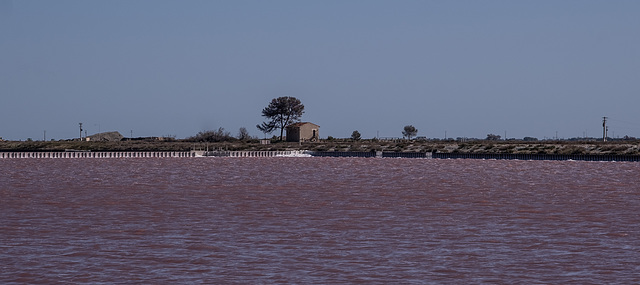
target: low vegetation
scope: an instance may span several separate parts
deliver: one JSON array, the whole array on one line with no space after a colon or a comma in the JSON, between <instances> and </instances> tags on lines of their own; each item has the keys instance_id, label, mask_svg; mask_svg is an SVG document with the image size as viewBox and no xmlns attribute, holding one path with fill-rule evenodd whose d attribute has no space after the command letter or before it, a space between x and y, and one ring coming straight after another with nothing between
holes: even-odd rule
<instances>
[{"instance_id":1,"label":"low vegetation","mask_svg":"<svg viewBox=\"0 0 640 285\"><path fill-rule=\"evenodd\" d=\"M241 140L237 139L229 140L219 139L231 136L223 130L209 133L205 132L189 139L181 140L126 140L113 142L99 141L92 142L80 141L0 141L0 151L54 151L77 150L100 151L187 151L195 149L200 150L229 150L233 151L248 150L254 151L269 150L352 151L427 152L458 153L507 153L530 154L604 154L627 155L640 155L640 141L597 142L539 141L535 142L515 141L493 141L482 140L459 143L454 141L398 140L367 140L339 139L323 140L313 143L301 143L281 142L276 139L272 140L270 144L261 144L256 138Z\"/></svg>"}]
</instances>

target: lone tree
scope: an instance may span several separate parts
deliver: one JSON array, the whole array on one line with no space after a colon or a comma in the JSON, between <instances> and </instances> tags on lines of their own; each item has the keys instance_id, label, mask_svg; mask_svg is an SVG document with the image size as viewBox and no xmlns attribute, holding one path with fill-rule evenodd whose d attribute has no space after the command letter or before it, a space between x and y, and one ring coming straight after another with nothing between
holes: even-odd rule
<instances>
[{"instance_id":1,"label":"lone tree","mask_svg":"<svg viewBox=\"0 0 640 285\"><path fill-rule=\"evenodd\" d=\"M248 131L245 127L241 127L239 130L237 138L242 141L245 141L251 139L251 137L248 132Z\"/></svg>"},{"instance_id":2,"label":"lone tree","mask_svg":"<svg viewBox=\"0 0 640 285\"><path fill-rule=\"evenodd\" d=\"M413 125L407 125L406 127L405 125L403 132L402 131L403 136L407 137L410 141L411 137L412 137L417 135L418 131Z\"/></svg>"},{"instance_id":3,"label":"lone tree","mask_svg":"<svg viewBox=\"0 0 640 285\"><path fill-rule=\"evenodd\" d=\"M351 139L355 141L359 141L361 138L361 134L356 130L352 132Z\"/></svg>"},{"instance_id":4,"label":"lone tree","mask_svg":"<svg viewBox=\"0 0 640 285\"><path fill-rule=\"evenodd\" d=\"M269 105L262 110L262 116L270 120L257 126L258 129L266 134L272 132L276 129L280 129L280 140L282 140L284 129L289 125L295 122L299 122L301 117L304 112L304 106L298 98L286 96L285 97L273 98Z\"/></svg>"}]
</instances>

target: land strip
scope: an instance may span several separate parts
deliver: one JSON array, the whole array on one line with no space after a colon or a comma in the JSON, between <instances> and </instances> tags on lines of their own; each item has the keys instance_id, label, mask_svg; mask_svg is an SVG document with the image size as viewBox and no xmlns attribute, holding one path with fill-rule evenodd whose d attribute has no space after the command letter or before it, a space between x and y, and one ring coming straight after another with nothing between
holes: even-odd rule
<instances>
[{"instance_id":1,"label":"land strip","mask_svg":"<svg viewBox=\"0 0 640 285\"><path fill-rule=\"evenodd\" d=\"M520 154L605 155L640 155L640 141L595 142L591 141L578 142L560 141L539 141L535 142L513 141L486 141L482 140L469 142L398 140L393 141L371 140L352 141L348 140L323 140L315 143L300 143L274 142L270 144L261 144L257 141L203 142L165 141L127 141L105 142L65 141L0 141L0 151L26 151L45 152L74 150L81 151L179 151L202 150L255 151L285 151L294 150L354 152L374 152L378 151L393 152L463 153Z\"/></svg>"}]
</instances>

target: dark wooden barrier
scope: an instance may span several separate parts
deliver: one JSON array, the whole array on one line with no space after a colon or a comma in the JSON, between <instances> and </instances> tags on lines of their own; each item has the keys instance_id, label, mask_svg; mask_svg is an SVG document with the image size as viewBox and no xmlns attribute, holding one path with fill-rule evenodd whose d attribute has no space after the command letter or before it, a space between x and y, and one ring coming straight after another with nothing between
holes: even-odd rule
<instances>
[{"instance_id":1,"label":"dark wooden barrier","mask_svg":"<svg viewBox=\"0 0 640 285\"><path fill-rule=\"evenodd\" d=\"M383 152L381 157L390 158L426 158L430 157L430 154L418 152Z\"/></svg>"},{"instance_id":2,"label":"dark wooden barrier","mask_svg":"<svg viewBox=\"0 0 640 285\"><path fill-rule=\"evenodd\" d=\"M349 152L327 151L310 151L306 153L316 157L371 157L394 158L428 158L432 155L430 153L412 152Z\"/></svg>"},{"instance_id":3,"label":"dark wooden barrier","mask_svg":"<svg viewBox=\"0 0 640 285\"><path fill-rule=\"evenodd\" d=\"M310 151L306 153L312 155L310 156L319 157L376 157L376 153L374 152L349 152L327 151Z\"/></svg>"},{"instance_id":4,"label":"dark wooden barrier","mask_svg":"<svg viewBox=\"0 0 640 285\"><path fill-rule=\"evenodd\" d=\"M631 161L636 162L640 161L640 155L613 155L607 154L599 155L595 154L589 155L573 155L551 154L502 154L480 153L433 153L431 157L442 159L489 159L512 160L565 160L588 161Z\"/></svg>"}]
</instances>

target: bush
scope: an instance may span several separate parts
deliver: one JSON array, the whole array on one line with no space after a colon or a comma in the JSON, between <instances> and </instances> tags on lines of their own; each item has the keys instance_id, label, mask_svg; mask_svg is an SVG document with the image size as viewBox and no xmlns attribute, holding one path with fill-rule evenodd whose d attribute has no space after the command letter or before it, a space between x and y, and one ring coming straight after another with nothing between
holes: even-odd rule
<instances>
[{"instance_id":1,"label":"bush","mask_svg":"<svg viewBox=\"0 0 640 285\"><path fill-rule=\"evenodd\" d=\"M196 136L192 137L186 139L186 141L197 142L212 142L233 141L237 139L231 136L230 132L226 132L224 128L221 127L216 131L211 130L207 131L203 131L199 132Z\"/></svg>"}]
</instances>

